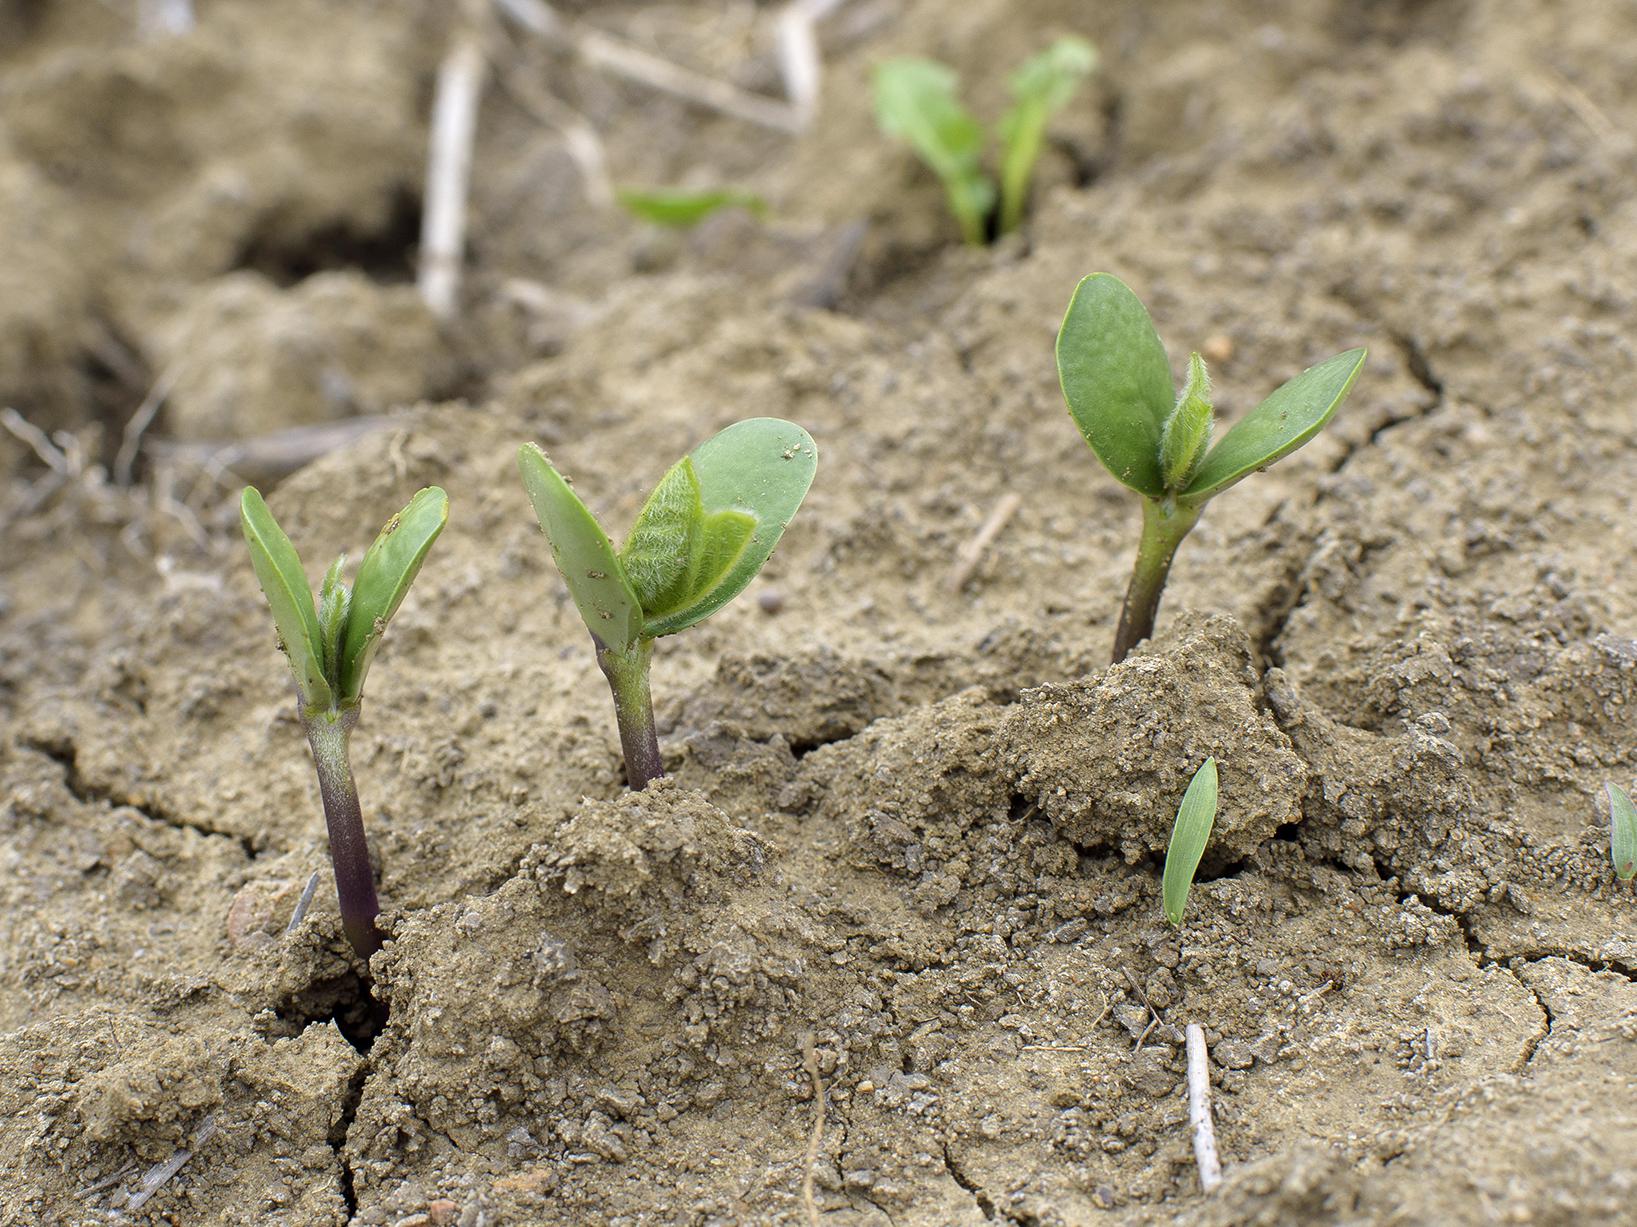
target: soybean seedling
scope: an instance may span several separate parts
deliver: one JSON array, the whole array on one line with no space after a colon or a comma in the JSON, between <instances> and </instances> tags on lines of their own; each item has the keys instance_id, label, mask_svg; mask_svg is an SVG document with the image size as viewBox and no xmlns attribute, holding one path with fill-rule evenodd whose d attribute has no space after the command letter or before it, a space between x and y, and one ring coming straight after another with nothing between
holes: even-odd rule
<instances>
[{"instance_id":1,"label":"soybean seedling","mask_svg":"<svg viewBox=\"0 0 1637 1227\"><path fill-rule=\"evenodd\" d=\"M1173 926L1180 926L1191 887L1215 820L1218 798L1218 774L1215 758L1208 758L1196 772L1185 792L1177 813L1167 851L1162 880L1163 909L1167 919Z\"/></svg>"},{"instance_id":2,"label":"soybean seedling","mask_svg":"<svg viewBox=\"0 0 1637 1227\"><path fill-rule=\"evenodd\" d=\"M379 908L356 785L350 768L349 739L358 718L364 682L386 627L447 520L448 500L443 490L432 486L419 491L406 507L388 521L362 559L351 589L341 578L346 556L339 557L323 578L316 607L299 556L257 490L247 486L241 498L241 522L255 572L270 605L279 639L295 678L298 710L311 748L325 814L343 929L352 947L365 962L382 944L375 921Z\"/></svg>"},{"instance_id":3,"label":"soybean seedling","mask_svg":"<svg viewBox=\"0 0 1637 1227\"><path fill-rule=\"evenodd\" d=\"M663 775L649 682L652 641L700 623L738 595L763 567L811 485L817 466L816 447L804 428L781 419L755 418L730 425L673 465L651 494L618 552L600 523L538 446L525 443L517 453L523 483L552 549L554 561L592 638L598 664L612 691L628 786L637 791Z\"/></svg>"},{"instance_id":4,"label":"soybean seedling","mask_svg":"<svg viewBox=\"0 0 1637 1227\"><path fill-rule=\"evenodd\" d=\"M1610 802L1611 838L1610 845L1612 862L1617 878L1628 881L1637 875L1637 810L1628 794L1617 785L1609 782L1606 786Z\"/></svg>"},{"instance_id":5,"label":"soybean seedling","mask_svg":"<svg viewBox=\"0 0 1637 1227\"><path fill-rule=\"evenodd\" d=\"M769 208L763 197L743 189L725 188L692 191L684 189L648 189L626 188L617 190L616 201L631 215L654 225L677 229L688 229L698 224L717 211L732 208L742 208L757 219L766 218Z\"/></svg>"},{"instance_id":6,"label":"soybean seedling","mask_svg":"<svg viewBox=\"0 0 1637 1227\"><path fill-rule=\"evenodd\" d=\"M1308 369L1283 384L1211 446L1214 420L1210 386L1203 358L1193 353L1181 394L1175 392L1166 351L1143 304L1125 284L1108 273L1096 273L1081 280L1072 298L1056 342L1057 367L1069 413L1099 460L1117 480L1144 497L1142 527L1134 570L1125 599L1112 653L1116 664L1152 633L1159 602L1175 552L1212 498L1305 444L1325 426L1354 383L1368 354L1364 347L1346 351Z\"/></svg>"},{"instance_id":7,"label":"soybean seedling","mask_svg":"<svg viewBox=\"0 0 1637 1227\"><path fill-rule=\"evenodd\" d=\"M997 127L1001 147L999 188L983 167L987 137L983 127L958 100L956 74L942 63L913 57L891 58L877 67L875 78L876 117L883 133L906 141L942 181L951 211L968 245L981 246L992 229L1003 236L1020 226L1049 119L1067 103L1096 65L1096 49L1082 38L1064 37L1024 63L1010 79L1013 104Z\"/></svg>"}]
</instances>

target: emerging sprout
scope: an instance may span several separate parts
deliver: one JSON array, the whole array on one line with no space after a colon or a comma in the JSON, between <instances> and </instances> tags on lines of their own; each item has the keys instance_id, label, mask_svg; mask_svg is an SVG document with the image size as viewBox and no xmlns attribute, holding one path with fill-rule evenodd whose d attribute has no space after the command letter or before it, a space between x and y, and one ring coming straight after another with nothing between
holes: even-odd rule
<instances>
[{"instance_id":1,"label":"emerging sprout","mask_svg":"<svg viewBox=\"0 0 1637 1227\"><path fill-rule=\"evenodd\" d=\"M729 188L696 190L662 188L650 189L624 188L616 191L616 201L631 215L656 225L680 229L690 228L719 210L730 208L742 208L758 219L766 217L769 208L764 198L748 190Z\"/></svg>"},{"instance_id":2,"label":"emerging sprout","mask_svg":"<svg viewBox=\"0 0 1637 1227\"><path fill-rule=\"evenodd\" d=\"M1637 810L1628 794L1614 783L1606 784L1610 802L1611 834L1611 859L1617 878L1628 881L1637 875Z\"/></svg>"},{"instance_id":3,"label":"emerging sprout","mask_svg":"<svg viewBox=\"0 0 1637 1227\"><path fill-rule=\"evenodd\" d=\"M1195 773L1179 806L1167 852L1163 873L1163 907L1167 920L1173 925L1180 927L1191 886L1214 824L1218 799L1218 774L1215 758L1208 758Z\"/></svg>"},{"instance_id":4,"label":"emerging sprout","mask_svg":"<svg viewBox=\"0 0 1637 1227\"><path fill-rule=\"evenodd\" d=\"M537 445L525 444L517 455L524 485L551 546L554 560L592 637L597 659L613 695L629 787L638 791L663 774L649 686L649 670L653 639L686 629L711 615L741 592L765 564L812 483L817 463L816 446L802 427L780 419L756 418L730 425L673 466L650 495L622 548L618 552L595 517Z\"/></svg>"},{"instance_id":5,"label":"emerging sprout","mask_svg":"<svg viewBox=\"0 0 1637 1227\"><path fill-rule=\"evenodd\" d=\"M1076 289L1057 338L1056 355L1062 389L1071 416L1101 462L1115 478L1144 497L1142 534L1113 649L1116 664L1152 632L1159 601L1176 549L1198 519L1206 503L1253 472L1265 468L1313 438L1329 420L1360 372L1368 352L1360 347L1332 357L1287 381L1211 446L1213 423L1210 385L1202 358L1196 353L1190 356L1187 381L1180 395L1175 393L1167 354L1146 309L1131 290L1114 276L1099 272L1083 279Z\"/></svg>"},{"instance_id":6,"label":"emerging sprout","mask_svg":"<svg viewBox=\"0 0 1637 1227\"><path fill-rule=\"evenodd\" d=\"M349 737L357 721L365 678L386 627L447 520L448 500L443 490L433 487L420 490L403 510L389 520L363 558L351 589L341 579L344 555L324 575L316 608L299 556L257 490L247 487L241 499L241 523L256 574L272 610L281 649L286 653L295 678L298 708L312 751L325 812L343 929L354 950L366 961L382 944L375 922L379 909L356 786L350 767Z\"/></svg>"},{"instance_id":7,"label":"emerging sprout","mask_svg":"<svg viewBox=\"0 0 1637 1227\"><path fill-rule=\"evenodd\" d=\"M956 94L957 78L951 68L933 61L910 57L886 60L875 71L875 95L878 123L884 133L906 141L943 182L950 208L968 245L981 246L988 238L992 221L996 234L1008 234L1020 225L1048 120L1072 98L1080 83L1096 66L1095 48L1083 39L1065 36L1023 64L1010 78L1014 103L997 128L1002 147L1000 189L982 167L987 136L982 125L962 106Z\"/></svg>"}]
</instances>

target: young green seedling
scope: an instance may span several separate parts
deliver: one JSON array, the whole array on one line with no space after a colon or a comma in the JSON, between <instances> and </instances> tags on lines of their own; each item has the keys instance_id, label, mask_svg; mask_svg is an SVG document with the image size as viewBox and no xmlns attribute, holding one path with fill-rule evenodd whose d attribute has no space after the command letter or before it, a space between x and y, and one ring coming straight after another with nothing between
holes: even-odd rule
<instances>
[{"instance_id":1,"label":"young green seedling","mask_svg":"<svg viewBox=\"0 0 1637 1227\"><path fill-rule=\"evenodd\" d=\"M1214 824L1218 798L1218 775L1215 758L1208 758L1195 773L1180 804L1167 850L1162 882L1164 912L1171 925L1180 926L1193 880Z\"/></svg>"},{"instance_id":2,"label":"young green seedling","mask_svg":"<svg viewBox=\"0 0 1637 1227\"><path fill-rule=\"evenodd\" d=\"M817 463L816 446L802 427L779 419L755 418L727 427L674 465L654 489L618 552L596 518L536 444L524 444L517 453L523 483L551 546L554 561L591 635L599 665L612 691L628 786L638 791L663 774L648 680L653 639L686 629L714 613L741 592L765 564L812 483Z\"/></svg>"},{"instance_id":3,"label":"young green seedling","mask_svg":"<svg viewBox=\"0 0 1637 1227\"><path fill-rule=\"evenodd\" d=\"M1161 594L1178 545L1196 523L1206 503L1253 472L1264 469L1312 439L1330 419L1361 371L1368 352L1361 347L1336 355L1290 379L1235 425L1212 448L1213 416L1210 385L1201 356L1192 353L1182 393L1175 393L1167 354L1146 309L1132 291L1114 276L1101 272L1084 278L1076 289L1057 338L1056 356L1062 390L1071 416L1100 461L1116 479L1143 496L1142 533L1114 644L1113 660L1117 663L1152 632Z\"/></svg>"},{"instance_id":4,"label":"young green seedling","mask_svg":"<svg viewBox=\"0 0 1637 1227\"><path fill-rule=\"evenodd\" d=\"M339 557L323 578L316 607L299 556L257 490L247 487L241 498L241 522L255 572L271 607L279 639L295 678L298 710L312 751L326 819L343 929L353 949L366 961L382 944L375 922L379 909L356 786L350 767L349 738L358 718L364 681L386 628L447 519L448 501L443 490L433 487L420 490L404 509L390 519L364 556L350 590L341 578L346 556Z\"/></svg>"},{"instance_id":5,"label":"young green seedling","mask_svg":"<svg viewBox=\"0 0 1637 1227\"><path fill-rule=\"evenodd\" d=\"M1617 878L1628 881L1637 875L1637 810L1628 794L1614 783L1606 784L1610 804L1611 832L1611 859Z\"/></svg>"},{"instance_id":6,"label":"young green seedling","mask_svg":"<svg viewBox=\"0 0 1637 1227\"><path fill-rule=\"evenodd\" d=\"M997 234L1006 234L1020 226L1048 120L1070 100L1080 84L1094 69L1097 55L1090 42L1066 36L1023 64L1010 78L1014 102L997 129L1002 148L1000 190L984 168L985 129L958 100L956 74L942 63L911 57L889 59L878 66L875 76L877 122L885 134L906 141L943 182L950 208L968 245L980 246L987 241L992 225Z\"/></svg>"},{"instance_id":7,"label":"young green seedling","mask_svg":"<svg viewBox=\"0 0 1637 1227\"><path fill-rule=\"evenodd\" d=\"M758 219L765 218L768 212L767 202L760 195L741 189L727 188L696 190L660 188L652 189L623 188L616 191L616 201L631 215L655 225L678 229L691 228L719 210L738 207L743 209Z\"/></svg>"}]
</instances>

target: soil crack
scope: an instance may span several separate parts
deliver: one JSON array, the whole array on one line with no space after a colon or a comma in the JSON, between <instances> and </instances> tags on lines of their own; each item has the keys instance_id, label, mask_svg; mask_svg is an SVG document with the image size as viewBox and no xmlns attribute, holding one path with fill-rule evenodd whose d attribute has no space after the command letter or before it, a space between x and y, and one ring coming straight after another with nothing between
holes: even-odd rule
<instances>
[{"instance_id":1,"label":"soil crack","mask_svg":"<svg viewBox=\"0 0 1637 1227\"><path fill-rule=\"evenodd\" d=\"M156 805L86 780L79 768L77 746L70 740L55 741L23 738L18 744L51 760L63 769L64 784L72 796L81 803L91 806L104 805L133 809L155 824L192 832L203 836L231 840L239 846L247 859L256 859L256 850L250 837L216 828L205 823L179 817Z\"/></svg>"},{"instance_id":2,"label":"soil crack","mask_svg":"<svg viewBox=\"0 0 1637 1227\"><path fill-rule=\"evenodd\" d=\"M993 1220L997 1217L995 1204L982 1185L968 1176L963 1168L956 1160L950 1143L946 1141L942 1148L942 1154L947 1172L955 1183L973 1197L974 1201L986 1219Z\"/></svg>"},{"instance_id":3,"label":"soil crack","mask_svg":"<svg viewBox=\"0 0 1637 1227\"><path fill-rule=\"evenodd\" d=\"M351 1223L358 1210L354 1171L346 1150L347 1138L358 1111L369 1072L367 1063L362 1063L350 1080L342 1102L341 1110L327 1137L328 1144L335 1154L340 1170L340 1191L345 1204L347 1221Z\"/></svg>"}]
</instances>

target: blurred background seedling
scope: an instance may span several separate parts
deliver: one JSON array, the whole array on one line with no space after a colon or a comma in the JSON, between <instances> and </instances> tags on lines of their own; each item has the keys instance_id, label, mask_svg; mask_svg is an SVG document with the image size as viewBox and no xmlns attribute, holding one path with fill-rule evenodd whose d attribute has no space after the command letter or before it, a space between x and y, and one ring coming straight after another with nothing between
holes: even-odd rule
<instances>
[{"instance_id":1,"label":"blurred background seedling","mask_svg":"<svg viewBox=\"0 0 1637 1227\"><path fill-rule=\"evenodd\" d=\"M1112 659L1116 664L1152 634L1159 601L1177 548L1196 523L1207 502L1252 473L1265 468L1309 441L1323 428L1352 387L1368 354L1358 347L1323 361L1284 383L1212 446L1213 416L1210 384L1202 356L1191 353L1184 388L1176 393L1166 350L1144 305L1124 283L1108 273L1094 273L1078 283L1057 338L1056 356L1062 390L1071 417L1102 464L1117 480L1143 496L1143 520L1136 561L1115 638Z\"/></svg>"},{"instance_id":2,"label":"blurred background seedling","mask_svg":"<svg viewBox=\"0 0 1637 1227\"><path fill-rule=\"evenodd\" d=\"M241 525L258 579L271 607L279 641L294 674L299 714L311 748L325 813L343 928L352 947L366 962L382 943L375 921L379 908L356 785L350 766L349 739L358 718L364 682L385 630L447 520L448 499L438 487L423 488L383 528L363 558L351 588L343 580L344 554L326 572L316 606L298 553L257 490L247 486L241 497Z\"/></svg>"},{"instance_id":3,"label":"blurred background seedling","mask_svg":"<svg viewBox=\"0 0 1637 1227\"><path fill-rule=\"evenodd\" d=\"M1035 169L1050 119L1068 103L1096 65L1096 50L1086 39L1063 37L1024 63L1010 78L1013 104L995 129L1000 151L999 185L984 167L990 134L959 100L957 76L952 69L935 61L913 57L892 58L879 65L874 78L877 121L884 134L906 142L943 183L950 210L967 244L976 246L1017 229L1022 222Z\"/></svg>"},{"instance_id":4,"label":"blurred background seedling","mask_svg":"<svg viewBox=\"0 0 1637 1227\"><path fill-rule=\"evenodd\" d=\"M769 212L767 201L757 194L744 189L724 188L693 190L670 188L620 188L614 194L619 205L632 216L655 225L677 229L687 229L697 225L716 212L728 209L741 209L758 219L765 219Z\"/></svg>"},{"instance_id":5,"label":"blurred background seedling","mask_svg":"<svg viewBox=\"0 0 1637 1227\"><path fill-rule=\"evenodd\" d=\"M671 467L651 494L621 548L617 552L599 521L537 445L525 444L517 453L522 479L563 579L592 637L598 662L613 695L628 785L636 791L663 775L648 676L654 639L681 631L710 616L742 591L765 564L810 487L817 465L817 448L803 427L780 419L755 418L728 426Z\"/></svg>"}]
</instances>

